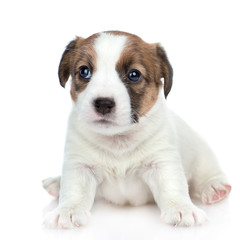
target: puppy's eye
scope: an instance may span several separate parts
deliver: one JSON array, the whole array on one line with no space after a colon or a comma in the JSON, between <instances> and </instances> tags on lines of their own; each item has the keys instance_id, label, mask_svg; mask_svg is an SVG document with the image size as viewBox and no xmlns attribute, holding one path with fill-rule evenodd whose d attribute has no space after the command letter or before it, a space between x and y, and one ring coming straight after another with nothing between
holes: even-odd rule
<instances>
[{"instance_id":1,"label":"puppy's eye","mask_svg":"<svg viewBox=\"0 0 240 240\"><path fill-rule=\"evenodd\" d=\"M127 75L129 80L133 82L137 82L141 80L142 77L141 72L135 69L131 69L128 73L128 75Z\"/></svg>"},{"instance_id":2,"label":"puppy's eye","mask_svg":"<svg viewBox=\"0 0 240 240\"><path fill-rule=\"evenodd\" d=\"M90 79L91 77L91 72L89 68L86 66L84 65L80 67L79 70L79 74L80 78L86 79Z\"/></svg>"}]
</instances>

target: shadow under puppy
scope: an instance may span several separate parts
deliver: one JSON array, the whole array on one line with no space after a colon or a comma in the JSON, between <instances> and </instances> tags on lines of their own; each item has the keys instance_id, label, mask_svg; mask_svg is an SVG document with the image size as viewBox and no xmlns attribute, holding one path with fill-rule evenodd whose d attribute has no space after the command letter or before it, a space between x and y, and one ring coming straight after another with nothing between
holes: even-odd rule
<instances>
[{"instance_id":1,"label":"shadow under puppy","mask_svg":"<svg viewBox=\"0 0 240 240\"><path fill-rule=\"evenodd\" d=\"M60 84L64 87L70 75L71 79L71 96L73 104L69 119L66 140L63 168L61 177L50 178L43 181L44 188L51 194L59 198L59 206L45 217L45 226L52 228L73 228L86 224L96 197L103 198L115 204L126 204L139 205L155 201L160 209L163 221L170 224L181 226L190 226L202 224L206 219L205 213L193 204L189 195L189 190L200 197L203 203L210 204L217 202L225 198L230 192L231 188L218 164L215 156L205 142L183 121L167 108L165 99L171 89L173 72L164 49L158 44L148 44L136 35L114 31L109 31L95 34L85 39L78 37L69 44L63 54L59 67ZM164 85L160 80L164 78Z\"/></svg>"}]
</instances>

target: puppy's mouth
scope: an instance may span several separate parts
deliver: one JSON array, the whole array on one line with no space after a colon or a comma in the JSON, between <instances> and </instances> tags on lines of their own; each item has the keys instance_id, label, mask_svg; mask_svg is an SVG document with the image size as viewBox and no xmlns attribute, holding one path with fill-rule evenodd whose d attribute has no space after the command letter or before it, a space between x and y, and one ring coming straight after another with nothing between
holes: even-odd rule
<instances>
[{"instance_id":1,"label":"puppy's mouth","mask_svg":"<svg viewBox=\"0 0 240 240\"><path fill-rule=\"evenodd\" d=\"M98 120L96 120L92 123L102 126L107 126L105 127L110 126L114 126L118 125L111 120L106 118L102 118Z\"/></svg>"},{"instance_id":2,"label":"puppy's mouth","mask_svg":"<svg viewBox=\"0 0 240 240\"><path fill-rule=\"evenodd\" d=\"M108 114L103 115L94 113L95 114L89 114L89 118L85 121L92 131L93 131L100 134L107 135L111 136L117 134L127 131L131 125L131 122L126 120L126 118L124 118L124 115L118 116L118 115L115 111L114 113Z\"/></svg>"}]
</instances>

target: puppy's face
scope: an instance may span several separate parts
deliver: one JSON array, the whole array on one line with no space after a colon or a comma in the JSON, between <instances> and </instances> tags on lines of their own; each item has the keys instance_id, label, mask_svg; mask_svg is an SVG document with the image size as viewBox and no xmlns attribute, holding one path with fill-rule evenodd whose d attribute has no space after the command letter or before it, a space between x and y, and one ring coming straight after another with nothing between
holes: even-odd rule
<instances>
[{"instance_id":1,"label":"puppy's face","mask_svg":"<svg viewBox=\"0 0 240 240\"><path fill-rule=\"evenodd\" d=\"M148 44L135 35L121 32L102 32L104 33L95 34L86 39L78 37L69 44L63 54L59 67L59 76L61 85L64 87L70 75L72 76L71 91L71 96L76 106L78 113L78 117L88 125L93 130L99 133L109 135L119 134L127 130L149 111L157 100L161 83L160 79L164 77L164 93L166 97L170 91L172 84L172 70L164 50L159 44Z\"/></svg>"}]
</instances>

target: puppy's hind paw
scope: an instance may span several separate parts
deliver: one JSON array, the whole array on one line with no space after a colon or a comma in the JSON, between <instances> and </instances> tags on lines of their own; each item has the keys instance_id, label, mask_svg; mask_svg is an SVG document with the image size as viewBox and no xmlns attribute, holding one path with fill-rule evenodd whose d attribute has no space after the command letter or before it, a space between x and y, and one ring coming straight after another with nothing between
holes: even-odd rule
<instances>
[{"instance_id":1,"label":"puppy's hind paw","mask_svg":"<svg viewBox=\"0 0 240 240\"><path fill-rule=\"evenodd\" d=\"M209 184L206 186L201 194L201 199L204 204L213 204L223 200L224 199L228 196L231 190L231 185L227 184L228 183L212 182L213 183Z\"/></svg>"},{"instance_id":2,"label":"puppy's hind paw","mask_svg":"<svg viewBox=\"0 0 240 240\"><path fill-rule=\"evenodd\" d=\"M51 195L57 198L59 197L60 185L60 177L55 177L57 178L48 178L42 181L42 185L45 190Z\"/></svg>"}]
</instances>

